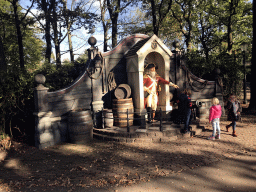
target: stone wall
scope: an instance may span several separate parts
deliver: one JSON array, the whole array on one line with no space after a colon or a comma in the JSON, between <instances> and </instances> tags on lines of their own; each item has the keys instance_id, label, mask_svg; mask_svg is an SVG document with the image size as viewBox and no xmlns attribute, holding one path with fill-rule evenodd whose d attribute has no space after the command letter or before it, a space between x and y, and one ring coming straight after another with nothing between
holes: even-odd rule
<instances>
[{"instance_id":1,"label":"stone wall","mask_svg":"<svg viewBox=\"0 0 256 192\"><path fill-rule=\"evenodd\" d=\"M99 128L102 124L102 109L111 109L114 97L113 93L116 87L121 84L130 84L134 105L139 107L140 110L144 110L144 94L135 94L143 91L143 75L145 60L151 58L151 62L158 58L165 58L160 61L162 69L159 72L168 80L178 85L181 88L177 90L171 87L167 89L162 89L163 108L169 105L171 95L175 97L185 88L190 88L192 92L191 98L194 102L206 104L204 110L207 111L212 97L216 96L223 102L221 86L219 81L207 81L199 78L190 73L186 67L186 61L179 52L172 53L155 35L151 37L141 34L136 34L123 39L113 50L104 53L100 53L95 45L97 41L94 37L90 37L88 41L91 46L87 51L89 58L84 73L72 84L68 87L54 92L48 92L48 88L44 87L45 77L39 74L35 78L37 85L35 89L35 145L40 148L44 148L62 142L69 141L69 115L71 111L90 111L93 119L93 124L90 124L91 128L95 127ZM74 126L77 130L81 130L84 122L79 126ZM158 43L157 49L154 47L152 43ZM136 105L136 100L143 100L137 105ZM158 57L153 58L154 55L162 55ZM82 120L83 117L76 118ZM87 115L87 118L91 115Z\"/></svg>"},{"instance_id":2,"label":"stone wall","mask_svg":"<svg viewBox=\"0 0 256 192\"><path fill-rule=\"evenodd\" d=\"M57 143L66 142L69 140L68 127L68 119L70 111L91 110L91 100L92 96L91 89L91 80L88 76L86 70L82 75L78 77L76 81L70 86L60 90L52 92L48 92L48 88L44 87L43 84L45 81L45 77L40 74L35 77L35 81L37 85L34 92L35 96L35 146L39 148L43 148L57 144Z\"/></svg>"}]
</instances>

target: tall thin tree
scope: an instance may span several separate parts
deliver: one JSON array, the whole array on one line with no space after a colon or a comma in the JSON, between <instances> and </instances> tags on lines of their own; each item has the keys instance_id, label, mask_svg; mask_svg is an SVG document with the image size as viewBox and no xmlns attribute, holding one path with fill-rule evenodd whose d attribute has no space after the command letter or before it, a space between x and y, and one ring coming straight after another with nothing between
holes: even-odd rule
<instances>
[{"instance_id":1,"label":"tall thin tree","mask_svg":"<svg viewBox=\"0 0 256 192\"><path fill-rule=\"evenodd\" d=\"M255 58L256 50L256 37L255 39L256 33L256 23L255 25L256 17L256 4L253 0L253 35L252 50L252 54L251 71L252 76L251 79L251 89L250 87L251 95L249 108L255 112L256 110L256 99L255 101L256 95L256 75L253 74L256 74L256 56Z\"/></svg>"},{"instance_id":2,"label":"tall thin tree","mask_svg":"<svg viewBox=\"0 0 256 192\"><path fill-rule=\"evenodd\" d=\"M164 0L158 1L154 0L150 0L152 11L153 29L154 34L158 36L159 34L159 30L162 23L170 11L171 9L172 4L172 0Z\"/></svg>"}]
</instances>

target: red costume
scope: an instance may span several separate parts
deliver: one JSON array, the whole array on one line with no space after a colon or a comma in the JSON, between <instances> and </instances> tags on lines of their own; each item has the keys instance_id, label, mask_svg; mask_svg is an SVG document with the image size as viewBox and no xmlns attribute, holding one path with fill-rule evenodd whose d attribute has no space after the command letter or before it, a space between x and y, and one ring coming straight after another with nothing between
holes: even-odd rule
<instances>
[{"instance_id":1,"label":"red costume","mask_svg":"<svg viewBox=\"0 0 256 192\"><path fill-rule=\"evenodd\" d=\"M157 106L157 102L158 102L157 98L158 94L158 83L167 84L171 85L174 84L162 78L158 75L157 75L155 79L154 79L148 75L144 75L143 81L143 85L148 89L147 93L149 94L145 99L145 107L152 107L153 110L156 110Z\"/></svg>"},{"instance_id":2,"label":"red costume","mask_svg":"<svg viewBox=\"0 0 256 192\"><path fill-rule=\"evenodd\" d=\"M172 87L178 88L178 86L162 78L157 74L156 73L156 65L152 63L150 64L149 64L145 67L146 73L143 78L143 86L145 93L144 92L145 97L144 104L147 109L148 113L148 121L151 122L151 121L153 119L154 122L155 112L157 108L158 100L158 91L160 91L158 85L158 83L167 84L169 84L169 86L174 86ZM152 119L151 119L151 112L152 114Z\"/></svg>"}]
</instances>

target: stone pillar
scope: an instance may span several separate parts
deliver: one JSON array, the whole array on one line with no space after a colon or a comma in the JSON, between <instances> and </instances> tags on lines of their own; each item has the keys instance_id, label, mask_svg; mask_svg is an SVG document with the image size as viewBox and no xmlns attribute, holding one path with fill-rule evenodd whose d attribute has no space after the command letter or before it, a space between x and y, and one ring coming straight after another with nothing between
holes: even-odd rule
<instances>
[{"instance_id":1,"label":"stone pillar","mask_svg":"<svg viewBox=\"0 0 256 192\"><path fill-rule=\"evenodd\" d=\"M93 115L94 127L98 128L102 128L102 115L103 105L103 101L93 101L92 104Z\"/></svg>"},{"instance_id":2,"label":"stone pillar","mask_svg":"<svg viewBox=\"0 0 256 192\"><path fill-rule=\"evenodd\" d=\"M34 90L35 111L34 113L35 119L35 146L39 148L43 148L54 145L54 134L52 133L51 124L51 112L48 112L48 102L47 100L48 88L44 87L43 84L46 80L44 75L40 74L39 74L35 76L35 82L37 86Z\"/></svg>"},{"instance_id":3,"label":"stone pillar","mask_svg":"<svg viewBox=\"0 0 256 192\"><path fill-rule=\"evenodd\" d=\"M92 79L92 106L94 123L94 127L99 128L103 127L102 126L102 117L103 103L104 103L102 100L102 72L100 72L104 69L100 68L94 68L95 71L94 72L91 77ZM95 62L95 60L92 61Z\"/></svg>"},{"instance_id":4,"label":"stone pillar","mask_svg":"<svg viewBox=\"0 0 256 192\"><path fill-rule=\"evenodd\" d=\"M41 149L47 147L52 146L55 144L54 139L54 135L52 131L51 124L51 116L52 112L36 112L34 113L35 117L35 146Z\"/></svg>"},{"instance_id":5,"label":"stone pillar","mask_svg":"<svg viewBox=\"0 0 256 192\"><path fill-rule=\"evenodd\" d=\"M37 86L34 90L34 96L35 108L35 112L47 111L48 109L47 96L49 88L44 87L43 84L44 84L46 79L44 75L40 74L37 74L35 77L35 82L37 85Z\"/></svg>"},{"instance_id":6,"label":"stone pillar","mask_svg":"<svg viewBox=\"0 0 256 192\"><path fill-rule=\"evenodd\" d=\"M93 117L94 127L99 128L103 127L102 126L102 114L103 106L102 95L103 97L102 90L102 73L103 67L102 63L103 61L101 57L99 56L97 47L95 47L97 40L92 36L88 39L88 43L92 46L87 50L90 62L89 71L90 71L90 75L89 75L91 79L92 101L91 105L93 113Z\"/></svg>"}]
</instances>

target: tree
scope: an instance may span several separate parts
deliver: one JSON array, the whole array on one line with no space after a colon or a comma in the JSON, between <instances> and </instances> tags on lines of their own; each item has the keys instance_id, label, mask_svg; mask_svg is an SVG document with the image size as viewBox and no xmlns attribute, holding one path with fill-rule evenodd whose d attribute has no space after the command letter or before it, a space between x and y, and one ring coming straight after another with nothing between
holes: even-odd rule
<instances>
[{"instance_id":1,"label":"tree","mask_svg":"<svg viewBox=\"0 0 256 192\"><path fill-rule=\"evenodd\" d=\"M186 48L189 49L191 49L191 44L192 36L194 31L195 25L193 25L193 23L197 23L197 14L195 11L199 3L195 0L174 0L174 4L172 7L172 15L177 21L179 23L180 29L185 39Z\"/></svg>"},{"instance_id":2,"label":"tree","mask_svg":"<svg viewBox=\"0 0 256 192\"><path fill-rule=\"evenodd\" d=\"M138 33L152 35L153 33L152 18L150 12L149 14L150 8L149 4L145 4L137 7L131 7L131 8L128 15L126 17L122 17L120 20L120 24L122 27L122 31L121 31L118 33L122 36L127 36L131 34Z\"/></svg>"},{"instance_id":3,"label":"tree","mask_svg":"<svg viewBox=\"0 0 256 192\"><path fill-rule=\"evenodd\" d=\"M77 2L76 0L72 0L72 1L69 7L67 5L67 0L63 0L62 2L63 6L60 13L62 13L58 16L62 19L60 19L63 24L63 26L62 27L66 29L66 35L64 32L64 35L60 29L59 33L64 37L67 36L68 38L69 49L70 55L70 60L73 64L74 62L74 51L73 47L72 38L74 36L72 33L82 28L89 31L94 27L94 23L98 22L99 21L99 17L98 15L94 13L94 9L92 8L93 2L89 1L85 1Z\"/></svg>"},{"instance_id":4,"label":"tree","mask_svg":"<svg viewBox=\"0 0 256 192\"><path fill-rule=\"evenodd\" d=\"M52 46L51 43L51 14L55 5L55 1L47 0L36 0L38 7L37 7L38 9L43 11L44 12L40 14L39 17L36 17L37 21L39 22L45 33L44 37L46 41L46 49L45 58L48 63L52 62L51 61ZM45 24L44 25L41 21L41 19L45 20Z\"/></svg>"},{"instance_id":5,"label":"tree","mask_svg":"<svg viewBox=\"0 0 256 192\"><path fill-rule=\"evenodd\" d=\"M3 44L3 39L1 34L0 37L0 81L1 83L4 77L4 75L7 71L7 65L5 57L5 52ZM3 24L2 19L1 17L0 23L1 27Z\"/></svg>"},{"instance_id":6,"label":"tree","mask_svg":"<svg viewBox=\"0 0 256 192\"><path fill-rule=\"evenodd\" d=\"M244 12L245 2L243 1L233 0L227 1L223 0L219 0L216 2L212 2L210 8L209 13L217 17L217 20L225 31L224 37L227 44L227 48L228 52L232 53L233 43L234 45L234 40L233 33L236 31L239 21L241 21L241 17L242 17Z\"/></svg>"},{"instance_id":7,"label":"tree","mask_svg":"<svg viewBox=\"0 0 256 192\"><path fill-rule=\"evenodd\" d=\"M23 71L25 67L24 60L23 42L23 41L21 29L21 24L26 25L28 24L23 22L25 19L29 11L32 7L34 2L34 0L33 0L31 5L29 9L23 16L20 20L19 16L20 18L20 12L18 8L19 4L18 5L19 0L9 0L13 7L14 16L15 20L15 24L17 33L17 38L19 47L19 51L20 67Z\"/></svg>"},{"instance_id":8,"label":"tree","mask_svg":"<svg viewBox=\"0 0 256 192\"><path fill-rule=\"evenodd\" d=\"M191 43L194 43L194 49L189 56L190 59L188 63L191 71L195 74L204 78L209 78L214 68L220 68L224 84L224 94L236 93L240 93L239 91L242 87L242 82L244 74L242 66L242 54L240 45L245 42L250 45L250 43L252 36L252 18L251 14L252 10L251 3L245 0L237 3L235 1L231 7L232 1L214 1L208 0L207 2L203 1L198 1L198 4L194 10L197 14L197 18L194 16L193 34ZM231 22L231 31L228 26ZM230 10L232 7L232 15ZM236 34L235 36L230 34ZM249 45L249 49L251 49Z\"/></svg>"},{"instance_id":9,"label":"tree","mask_svg":"<svg viewBox=\"0 0 256 192\"><path fill-rule=\"evenodd\" d=\"M65 2L65 0L63 1L64 5L64 16L66 24L68 37L69 46L70 58L71 63L74 63L74 55L73 50L72 39L71 41L72 37L71 30L72 22L70 20L69 13L69 9L67 7L67 0ZM71 11L73 11L74 2L76 1L72 0L71 7Z\"/></svg>"},{"instance_id":10,"label":"tree","mask_svg":"<svg viewBox=\"0 0 256 192\"><path fill-rule=\"evenodd\" d=\"M170 7L172 6L171 1L154 1L154 2L147 0L142 0L143 3L136 7L132 6L126 11L129 11L129 15L126 17L121 17L120 22L122 26L123 31L119 32L122 36L135 33L139 33L146 34L150 36L156 33L158 37L162 39L166 45L168 45L170 48L173 41L182 38L179 30L177 27L177 22L171 15ZM154 8L150 5L153 4ZM153 22L153 17L154 19L154 25Z\"/></svg>"},{"instance_id":11,"label":"tree","mask_svg":"<svg viewBox=\"0 0 256 192\"><path fill-rule=\"evenodd\" d=\"M152 11L153 30L154 34L158 36L159 34L159 30L161 26L161 25L171 9L172 4L172 0L164 0L158 1L154 0L150 0Z\"/></svg>"},{"instance_id":12,"label":"tree","mask_svg":"<svg viewBox=\"0 0 256 192\"><path fill-rule=\"evenodd\" d=\"M198 19L198 23L197 28L195 25L195 43L201 47L201 52L205 55L207 64L209 61L209 56L214 49L218 46L220 46L222 41L223 41L223 33L221 29L222 28L219 24L219 20L217 16L211 13L213 2L214 1L205 1L201 0L198 4L197 9L198 15L197 13Z\"/></svg>"},{"instance_id":13,"label":"tree","mask_svg":"<svg viewBox=\"0 0 256 192\"><path fill-rule=\"evenodd\" d=\"M256 108L256 99L255 101L256 95L256 75L255 77L256 71L256 58L254 53L256 53L256 37L255 39L256 33L256 27L254 22L256 21L256 4L253 0L253 32L252 50L252 54L251 71L252 76L251 81L251 96L249 108L255 112Z\"/></svg>"},{"instance_id":14,"label":"tree","mask_svg":"<svg viewBox=\"0 0 256 192\"><path fill-rule=\"evenodd\" d=\"M100 16L101 20L102 26L103 27L104 39L103 51L106 52L108 49L108 43L107 45L108 37L108 31L110 27L111 21L111 20L106 18L107 6L107 0L99 0L100 6L101 18Z\"/></svg>"},{"instance_id":15,"label":"tree","mask_svg":"<svg viewBox=\"0 0 256 192\"><path fill-rule=\"evenodd\" d=\"M91 27L93 22L96 22L98 18L95 14L89 11L91 6L89 1L75 3L75 0L72 0L71 6L70 10L67 6L67 0L37 0L38 8L44 11L38 17L34 15L37 19L43 29L45 33L44 37L45 37L47 46L46 51L46 60L50 63L51 55L51 51L52 49L51 44L51 40L53 40L55 47L56 59L56 63L58 67L61 65L61 58L60 45L68 35L69 46L69 50L71 53L71 61L74 61L73 54L73 49L71 39L72 35L72 31L74 31L83 27L83 28L87 29ZM84 7L88 7L88 10L84 10ZM45 23L41 22L43 19ZM53 33L50 32L52 28Z\"/></svg>"},{"instance_id":16,"label":"tree","mask_svg":"<svg viewBox=\"0 0 256 192\"><path fill-rule=\"evenodd\" d=\"M17 127L21 130L21 126L22 122L26 121L26 125L22 127L22 129L28 129L28 123L26 120L32 116L33 107L33 88L34 84L33 75L33 71L41 65L43 49L43 43L36 34L38 32L34 25L33 18L29 17L26 13L21 12L21 8L16 1L17 10L14 12L13 4L8 1L0 0L0 20L1 24L0 33L0 43L1 69L0 98L0 112L1 116L0 127L4 127L2 131L11 135L13 134L13 127ZM22 46L23 54L20 54L20 43L17 39L17 19L19 23L20 34L22 39ZM24 65L21 71L20 60L20 55L23 55ZM17 16L15 20L15 15Z\"/></svg>"},{"instance_id":17,"label":"tree","mask_svg":"<svg viewBox=\"0 0 256 192\"><path fill-rule=\"evenodd\" d=\"M112 48L116 46L117 44L118 25L118 20L119 14L123 12L127 7L133 3L136 3L136 1L130 0L107 0L107 6L111 21L112 27Z\"/></svg>"}]
</instances>

